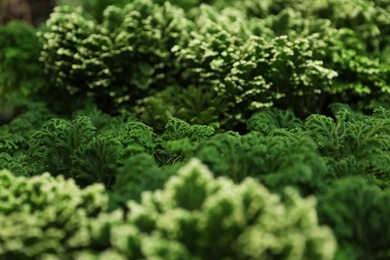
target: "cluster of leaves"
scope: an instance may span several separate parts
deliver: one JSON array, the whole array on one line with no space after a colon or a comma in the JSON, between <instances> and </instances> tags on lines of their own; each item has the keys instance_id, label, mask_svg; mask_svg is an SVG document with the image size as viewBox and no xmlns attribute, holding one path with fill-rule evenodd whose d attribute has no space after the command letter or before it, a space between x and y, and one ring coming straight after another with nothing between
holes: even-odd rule
<instances>
[{"instance_id":1,"label":"cluster of leaves","mask_svg":"<svg viewBox=\"0 0 390 260\"><path fill-rule=\"evenodd\" d=\"M203 99L199 100L188 96L195 91L172 90L179 94L184 93L176 100L188 100L177 105L178 101L170 101L167 95L161 94L147 100L151 107L161 108L155 104L162 104L166 111L173 111L179 116L183 116L180 111L193 109L192 104L203 104L198 109L203 115L192 116L190 112L185 120L206 123L216 126L215 121L229 129L239 122L244 123L252 113L260 108L283 104L287 107L293 105L291 101L295 100L294 105L301 104L301 110L314 110L320 90L328 89L337 73L323 66L315 50L323 47L319 46L320 36L315 34L293 38L283 35L271 39L262 35L258 36L251 32L250 25L243 14L231 9L224 10L221 14L209 6L202 6L194 18L197 30L192 33L188 45L177 44L172 50L178 55L177 59L181 69L179 86L187 86L198 89L197 93L205 93ZM212 114L208 117L209 121L205 121L201 116ZM162 114L161 110L153 114ZM156 99L163 99L157 103Z\"/></svg>"},{"instance_id":2,"label":"cluster of leaves","mask_svg":"<svg viewBox=\"0 0 390 260\"><path fill-rule=\"evenodd\" d=\"M47 254L63 254L70 250L74 250L89 245L90 239L88 227L90 220L94 218L102 211L107 210L108 199L104 192L104 186L99 183L82 190L71 180L66 180L61 176L54 178L48 173L31 178L21 177L16 177L8 171L2 170L0 174L0 219L2 226L0 233L0 257L6 259L44 259Z\"/></svg>"},{"instance_id":3,"label":"cluster of leaves","mask_svg":"<svg viewBox=\"0 0 390 260\"><path fill-rule=\"evenodd\" d=\"M184 1L180 3L188 12L171 4L148 0L136 0L120 8L121 3L106 8L100 22L78 7L62 6L57 8L47 23L47 29L38 33L43 45L40 60L45 64L45 72L55 86L70 98L92 96L103 110L114 113L121 108L133 111L145 123L161 131L169 120L175 117L194 124L208 125L227 130L240 129L253 113L264 107L292 108L301 117L324 111L330 102L346 102L358 109L371 109L379 105L385 105L389 97L390 64L381 58L385 50L381 47L375 52L366 38L359 38L364 33L358 33L349 22L332 22L333 17L345 17L330 7L341 1L329 1L323 5L313 5L307 1L280 2L270 1L245 1L236 6L237 2L220 4L216 1L191 9L191 5L199 5L198 1ZM380 5L374 5L365 17L366 24L378 24L382 33L388 28L375 20L377 16L383 19L385 9ZM356 20L362 13L363 0L354 12ZM379 41L380 35L373 34L370 39Z\"/></svg>"},{"instance_id":4,"label":"cluster of leaves","mask_svg":"<svg viewBox=\"0 0 390 260\"><path fill-rule=\"evenodd\" d=\"M38 34L43 44L40 60L45 65L45 72L50 78L52 83L58 88L73 95L92 96L105 107L126 102L133 102L138 98L145 96L152 92L165 87L171 80L173 69L174 57L171 51L172 46L187 39L190 29L190 24L184 17L184 12L168 3L161 6L155 5L149 0L136 0L122 8L111 6L106 8L103 14L103 20L100 24L92 18L81 7L61 6L56 8L47 23L48 29Z\"/></svg>"},{"instance_id":5,"label":"cluster of leaves","mask_svg":"<svg viewBox=\"0 0 390 260\"><path fill-rule=\"evenodd\" d=\"M12 23L0 29L0 81L0 110L5 102L17 109L19 115L7 124L0 126L0 169L9 169L0 173L0 222L8 223L0 233L0 257L15 258L126 259L250 259L332 259L336 247L330 231L318 225L314 208L318 209L319 223L330 226L339 244L334 259L389 259L388 219L390 177L390 63L388 57L390 9L388 0L372 1L360 0L352 5L344 0L328 0L316 3L308 0L283 1L279 0L252 1L190 0L175 1L175 5L159 0L134 0L127 4L123 0L85 1L82 8L74 6L58 6L45 26L36 30L24 24ZM311 196L318 196L318 207Z\"/></svg>"},{"instance_id":6,"label":"cluster of leaves","mask_svg":"<svg viewBox=\"0 0 390 260\"><path fill-rule=\"evenodd\" d=\"M147 97L138 103L138 108L142 119L152 124L154 118L165 123L171 115L191 122L229 129L239 129L239 123L245 124L253 112L265 107L293 108L300 117L305 117L313 113L322 113L330 102L346 102L358 109L371 109L379 105L386 106L390 91L387 83L390 79L390 68L388 63L381 61L381 57L372 53L357 33L348 28L336 28L329 20L307 15L292 7L275 12L265 17L252 16L231 8L218 9L208 5L204 5L192 11L190 18L196 26L187 45L178 44L172 49L177 55L177 60L181 69L179 87L172 87L151 97ZM172 99L173 92L178 98Z\"/></svg>"},{"instance_id":7,"label":"cluster of leaves","mask_svg":"<svg viewBox=\"0 0 390 260\"><path fill-rule=\"evenodd\" d=\"M98 182L104 183L106 187L135 185L139 188L130 189L129 194L137 196L148 186L146 181L142 186L137 183L138 175L149 163L158 166L170 165L178 161L189 160L196 145L214 134L214 129L208 126L198 125L191 125L179 119L172 119L167 123L163 132L158 134L150 127L127 114L111 117L90 104L81 110L74 111L72 119L60 118L49 112L42 104L32 103L25 112L8 124L0 127L0 168L5 168L13 170L15 174L31 176L49 172L54 176L60 175L75 179L78 185L85 186ZM144 163L134 165L136 155L146 159ZM119 179L115 182L117 172L121 173ZM164 175L160 173L156 175L156 182L161 179L158 175ZM134 181L122 181L133 177Z\"/></svg>"},{"instance_id":8,"label":"cluster of leaves","mask_svg":"<svg viewBox=\"0 0 390 260\"><path fill-rule=\"evenodd\" d=\"M119 144L113 139L104 138L104 136L98 136L90 118L79 116L71 122L64 119L59 119L53 118L44 123L41 129L33 134L30 139L29 148L26 154L26 162L29 164L30 175L40 174L46 171L50 172L53 176L62 175L68 178L74 178L81 186L97 182L102 182L108 185L112 183L114 177L113 174L117 166L115 162L119 159Z\"/></svg>"},{"instance_id":9,"label":"cluster of leaves","mask_svg":"<svg viewBox=\"0 0 390 260\"><path fill-rule=\"evenodd\" d=\"M287 186L295 186L301 193L306 195L315 193L321 190L326 185L327 179L327 168L323 159L317 151L315 143L307 137L302 137L286 131L275 131L266 136L255 132L241 136L229 134L220 134L200 144L195 152L195 156L201 160L218 176L227 176L235 182L240 182L249 177L255 178L272 190L278 191L282 190Z\"/></svg>"},{"instance_id":10,"label":"cluster of leaves","mask_svg":"<svg viewBox=\"0 0 390 260\"><path fill-rule=\"evenodd\" d=\"M5 258L26 257L33 259L49 259L60 256L76 259L96 259L97 255L111 259L249 259L277 258L296 259L332 259L336 249L335 239L330 229L319 225L316 213L316 203L314 198L302 199L294 189L287 189L280 195L273 194L250 178L238 185L225 178L214 179L211 172L195 158L179 171L177 176L170 178L162 190L143 193L141 202L128 201L130 210L125 216L121 211L106 213L108 199L101 185L93 185L81 191L71 179L67 181L60 177L54 178L47 174L27 179L23 177L15 177L8 171L0 171L2 191L0 217L5 226L0 232L0 255Z\"/></svg>"},{"instance_id":11,"label":"cluster of leaves","mask_svg":"<svg viewBox=\"0 0 390 260\"><path fill-rule=\"evenodd\" d=\"M291 110L282 110L270 109L254 114L247 124L248 130L262 133L268 136L277 131L279 133L281 128L290 133L301 137L308 137L316 143L315 150L317 150L327 165L327 177L331 179L338 179L350 175L360 175L370 179L382 188L390 187L390 179L389 175L390 163L390 123L389 110L382 108L375 109L371 116L364 115L360 113L353 112L348 105L334 103L331 108L333 112L333 117L316 114L311 115L304 120L301 120L294 115Z\"/></svg>"},{"instance_id":12,"label":"cluster of leaves","mask_svg":"<svg viewBox=\"0 0 390 260\"><path fill-rule=\"evenodd\" d=\"M0 169L6 168L19 175L29 175L24 161L26 152L29 148L29 142L31 135L41 127L42 122L56 115L49 110L43 103L28 101L22 98L19 100L14 100L13 105L18 109L21 114L7 124L0 126Z\"/></svg>"},{"instance_id":13,"label":"cluster of leaves","mask_svg":"<svg viewBox=\"0 0 390 260\"><path fill-rule=\"evenodd\" d=\"M335 107L335 119L319 115L313 115L307 118L304 126L308 134L317 142L320 152L327 160L329 165L332 169L334 175L338 178L344 176L348 171L350 175L358 174L362 174L376 182L380 187L389 187L390 181L389 168L390 170L390 129L389 110L378 108L374 110L372 116L363 116L355 118L351 112L346 108L342 108L338 110Z\"/></svg>"},{"instance_id":14,"label":"cluster of leaves","mask_svg":"<svg viewBox=\"0 0 390 260\"><path fill-rule=\"evenodd\" d=\"M287 9L292 9L303 14L304 17L309 17L324 18L330 20L334 28L349 28L357 33L359 39L366 43L369 51L380 55L380 52L388 48L389 40L390 17L389 0L383 0L374 1L366 0L360 0L356 1L352 4L346 0L327 0L313 3L313 1L307 0L296 0L290 1L276 0L245 0L241 1L223 0L202 1L207 2L219 9L223 9L227 7L232 7L246 13L249 17L266 18L273 15L277 15Z\"/></svg>"}]
</instances>

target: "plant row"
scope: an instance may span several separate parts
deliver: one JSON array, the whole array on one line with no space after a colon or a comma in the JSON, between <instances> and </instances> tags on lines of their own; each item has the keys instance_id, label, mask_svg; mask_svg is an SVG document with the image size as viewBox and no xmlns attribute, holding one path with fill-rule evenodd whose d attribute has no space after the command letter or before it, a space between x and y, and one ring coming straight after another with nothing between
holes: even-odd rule
<instances>
[{"instance_id":1,"label":"plant row","mask_svg":"<svg viewBox=\"0 0 390 260\"><path fill-rule=\"evenodd\" d=\"M363 258L370 257L385 257L390 255L385 218L387 214L389 198L388 188L390 183L389 172L390 127L389 110L377 108L371 117L354 112L346 105L333 104L335 118L314 114L302 121L289 110L268 109L253 115L247 122L248 133L243 135L232 131L218 133L210 126L189 124L179 119L170 120L161 134L155 133L153 129L129 115L124 114L113 118L91 105L83 110L75 112L72 119L51 118L46 121L42 118L54 116L41 104L37 104L5 126L0 127L0 167L8 169L18 176L13 178L33 186L34 180L50 177L40 177L42 173L47 172L57 177L58 185L65 185L69 178L73 184L90 191L93 187L105 187L105 191L96 191L95 197L105 193L104 212L133 212L130 204L143 201L147 190L158 195L160 188L172 193L169 183L178 181L177 172L188 163L205 165L199 172L212 171L214 178L220 177L234 186L256 185L283 198L287 191L309 200L316 196L320 204L312 203L313 215L318 211L319 224L331 226L339 244L337 256ZM182 185L187 185L177 197L182 203L180 207L189 207L200 200L212 199L203 191L199 191L197 185L205 185L204 189L215 181L201 181L202 177L196 176L181 181ZM47 207L18 201L22 198L30 199L30 192L42 193L31 186L27 187L22 188L32 191L15 191L15 202L24 203L30 217L36 207L41 210ZM13 181L5 181L11 185L4 188L4 209L13 204L10 194ZM216 235L232 237L227 243L234 243L237 234L228 229L221 231L214 230ZM216 259L224 256L212 255L208 258L201 254L202 249L196 249L192 254L203 259ZM12 256L21 249L17 248L15 252L10 249L4 249L5 256ZM70 250L55 245L55 255ZM14 217L5 209L1 214L9 220ZM223 199L229 200L237 197L230 187L225 191L234 196ZM251 243L265 243L256 235ZM33 239L28 242L39 248L40 244ZM285 239L275 231L269 231L280 239ZM247 229L245 225L235 228L242 232ZM27 240L20 239L20 245L26 246ZM281 218L294 218L291 212ZM23 225L36 225L24 219ZM307 242L308 250L314 250L311 243ZM46 196L55 199L49 189ZM49 239L42 234L35 239ZM193 245L180 245L190 250ZM219 212L219 207L219 202L213 206ZM205 214L202 208L197 208L200 214ZM160 209L155 216L162 217ZM217 238L208 237L209 243ZM217 219L213 224L225 222ZM201 162L192 162L194 157ZM288 257L283 250L282 257ZM94 219L100 215L95 212ZM103 252L101 248L94 253ZM177 204L168 204L175 208ZM238 214L250 214L245 211ZM278 221L273 225L282 225ZM270 253L271 258L277 256ZM238 210L245 210L239 206Z\"/></svg>"},{"instance_id":2,"label":"plant row","mask_svg":"<svg viewBox=\"0 0 390 260\"><path fill-rule=\"evenodd\" d=\"M0 231L0 258L13 259L338 259L390 259L390 224L387 217L390 213L390 87L389 33L390 5L386 0L376 1L358 0L352 5L345 0L328 0L317 3L308 0L292 1L185 1L166 2L149 0L117 1L83 1L81 7L60 5L56 8L47 22L38 29L16 21L0 28L0 208L0 221L5 226ZM4 119L1 111L10 111L11 116Z\"/></svg>"},{"instance_id":3,"label":"plant row","mask_svg":"<svg viewBox=\"0 0 390 260\"><path fill-rule=\"evenodd\" d=\"M2 37L0 57L3 61L1 67L2 75L0 92L5 101L22 95L48 102L54 111L69 113L69 100L77 101L92 98L99 108L110 114L116 114L122 110L131 111L144 122L162 131L169 118L176 117L193 124L209 125L217 129L240 131L252 114L265 107L291 108L301 119L313 113L328 113L328 105L334 102L347 103L356 110L369 112L379 106L388 107L389 94L390 68L387 52L390 15L385 5L368 1L359 1L355 10L341 8L336 11L330 6L343 5L343 0L333 0L323 6L312 5L310 1L300 1L278 5L272 1L265 2L256 15L247 12L260 8L249 7L250 0L237 9L226 3L223 8L217 3L185 10L168 2L160 5L150 0L136 0L122 7L110 6L105 9L100 20L80 7L60 6L56 8L47 23L36 31L25 24L9 24L1 29ZM312 6L306 10L301 5Z\"/></svg>"}]
</instances>

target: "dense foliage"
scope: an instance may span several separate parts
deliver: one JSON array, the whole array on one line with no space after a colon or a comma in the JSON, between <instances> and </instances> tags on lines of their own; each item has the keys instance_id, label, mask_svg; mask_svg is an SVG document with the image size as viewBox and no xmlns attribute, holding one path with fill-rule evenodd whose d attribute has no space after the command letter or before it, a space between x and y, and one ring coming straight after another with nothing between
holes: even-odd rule
<instances>
[{"instance_id":1,"label":"dense foliage","mask_svg":"<svg viewBox=\"0 0 390 260\"><path fill-rule=\"evenodd\" d=\"M2 196L0 218L6 225L0 232L0 255L5 258L22 257L37 259L41 256L49 258L51 254L60 255L72 255L81 258L102 252L115 255L117 259L191 259L256 259L267 258L332 259L335 249L335 240L329 228L318 226L314 198L302 199L294 189L286 189L282 196L271 193L253 180L247 178L242 184L237 185L225 178L214 179L211 172L197 160L194 159L167 182L163 190L143 193L141 203L129 202L129 213L123 216L121 212L104 213L107 207L108 196L104 193L102 185L96 184L80 190L72 180L65 180L61 177L53 178L48 173L28 179L24 177L14 177L10 172L4 171L0 172ZM268 239L258 239L259 235Z\"/></svg>"},{"instance_id":2,"label":"dense foliage","mask_svg":"<svg viewBox=\"0 0 390 260\"><path fill-rule=\"evenodd\" d=\"M35 30L29 25L22 22L13 21L6 26L1 26L0 29L0 61L1 59L0 68L0 109L4 108L6 102L10 99L15 98L19 98L30 95L36 92L46 84L45 77L43 71L43 65L38 62L40 54L41 45L35 34Z\"/></svg>"},{"instance_id":3,"label":"dense foliage","mask_svg":"<svg viewBox=\"0 0 390 260\"><path fill-rule=\"evenodd\" d=\"M13 259L335 259L389 259L390 143L390 2L386 0L360 0L353 3L343 0L310 1L252 0L235 1L209 0L162 1L158 0L83 0L74 5L58 5L46 23L38 28L17 21L0 27L0 222L4 224L0 232L0 258Z\"/></svg>"}]
</instances>

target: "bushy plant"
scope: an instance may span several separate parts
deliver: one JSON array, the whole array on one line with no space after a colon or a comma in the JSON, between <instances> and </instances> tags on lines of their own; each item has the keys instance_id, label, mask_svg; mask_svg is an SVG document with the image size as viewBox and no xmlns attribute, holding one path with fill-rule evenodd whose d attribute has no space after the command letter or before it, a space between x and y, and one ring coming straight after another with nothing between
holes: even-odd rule
<instances>
[{"instance_id":1,"label":"bushy plant","mask_svg":"<svg viewBox=\"0 0 390 260\"><path fill-rule=\"evenodd\" d=\"M0 28L0 197L0 259L346 259L389 259L388 213L390 178L390 65L389 28L390 6L388 0L358 0L351 4L344 0L311 1L307 0L244 0L240 1L200 0L163 1L159 0L103 0L83 0L72 6L58 5L44 27L36 28L14 22Z\"/></svg>"},{"instance_id":2,"label":"bushy plant","mask_svg":"<svg viewBox=\"0 0 390 260\"><path fill-rule=\"evenodd\" d=\"M257 179L263 183L273 191L279 191L290 185L296 187L304 195L312 194L320 191L326 185L328 177L327 176L328 171L324 161L318 153L314 142L305 136L301 136L282 130L271 131L268 136L264 136L260 133L254 132L241 136L237 136L226 134L217 135L201 143L196 150L194 154L203 162L218 176L226 176L238 183L245 180L245 178L250 177Z\"/></svg>"},{"instance_id":3,"label":"bushy plant","mask_svg":"<svg viewBox=\"0 0 390 260\"><path fill-rule=\"evenodd\" d=\"M127 102L134 103L136 99L146 96L156 90L165 88L172 80L171 75L175 73L174 56L171 50L174 44L185 41L189 32L190 24L184 16L183 11L167 3L162 6L155 4L150 0L138 0L130 3L123 8L111 6L104 10L102 23L98 23L80 8L68 6L58 6L47 23L47 30L38 34L44 45L40 58L45 66L45 72L51 79L53 85L73 95L90 96L94 97L105 110L113 110L112 106L117 106Z\"/></svg>"},{"instance_id":4,"label":"bushy plant","mask_svg":"<svg viewBox=\"0 0 390 260\"><path fill-rule=\"evenodd\" d=\"M335 119L321 115L312 115L307 118L304 123L304 128L307 134L313 138L318 145L319 150L324 157L329 161L333 168L335 176L344 176L347 172L354 173L358 173L378 181L378 185L385 187L389 185L388 168L389 170L389 149L390 145L389 132L390 126L389 116L389 111L383 108L379 108L375 109L373 115L360 118L350 117L351 113L345 108L341 107L339 111L336 110ZM345 173L345 167L338 168L342 165L351 165L352 167Z\"/></svg>"},{"instance_id":5,"label":"bushy plant","mask_svg":"<svg viewBox=\"0 0 390 260\"><path fill-rule=\"evenodd\" d=\"M7 124L0 126L0 152L5 152L15 156L23 154L27 151L28 147L28 143L32 133L33 133L40 128L42 123L55 115L56 114L48 109L44 103L38 102L34 102L27 100L23 98L16 99L12 98L12 103L14 107L18 109L20 114L13 118L12 121Z\"/></svg>"},{"instance_id":6,"label":"bushy plant","mask_svg":"<svg viewBox=\"0 0 390 260\"><path fill-rule=\"evenodd\" d=\"M2 170L0 174L0 219L2 226L0 233L0 257L6 259L43 259L47 253L58 255L87 246L90 242L91 237L88 228L89 222L101 212L106 210L108 205L108 197L104 192L104 186L99 184L80 190L73 180L66 180L62 177L53 177L47 173L30 178L22 177L16 177L8 171Z\"/></svg>"},{"instance_id":7,"label":"bushy plant","mask_svg":"<svg viewBox=\"0 0 390 260\"><path fill-rule=\"evenodd\" d=\"M31 175L41 174L44 172L50 172L53 176L63 175L67 178L74 178L79 185L83 186L97 182L102 182L109 186L114 182L115 170L118 165L116 161L120 158L120 145L117 140L101 135L96 135L96 128L93 126L90 118L83 116L79 116L71 122L64 119L51 119L44 123L41 130L35 132L31 137L28 150L26 154L26 160Z\"/></svg>"},{"instance_id":8,"label":"bushy plant","mask_svg":"<svg viewBox=\"0 0 390 260\"><path fill-rule=\"evenodd\" d=\"M245 259L249 258L324 259L332 259L336 246L332 232L328 228L318 225L314 198L302 199L294 189L288 188L280 195L273 194L253 179L248 179L238 185L225 178L214 179L211 172L198 160L193 159L165 184L164 189L151 192L144 192L140 203L128 201L129 212L124 217L121 210L107 213L108 197L103 190L103 185L93 185L81 190L72 180L66 180L62 177L52 177L48 173L30 178L16 177L7 171L0 171L1 199L0 218L5 225L0 232L0 256L7 258L18 258L43 259L64 258L81 259L108 256L118 259L130 258L135 259L153 258L186 259Z\"/></svg>"},{"instance_id":9,"label":"bushy plant","mask_svg":"<svg viewBox=\"0 0 390 260\"><path fill-rule=\"evenodd\" d=\"M142 193L141 203L130 202L126 221L122 224L118 215L99 218L93 225L94 240L107 245L106 249L112 247L111 252L117 252L127 258L138 259L148 258L183 259L273 259L277 258L290 259L332 259L336 247L333 236L328 228L318 226L315 211L315 202L313 198L302 199L293 188L286 189L281 196L273 194L252 179L248 179L238 185L225 178L214 179L208 169L201 164L199 160L194 159L181 169L178 176L171 177L162 190ZM83 257L96 255L96 251L82 252Z\"/></svg>"}]
</instances>

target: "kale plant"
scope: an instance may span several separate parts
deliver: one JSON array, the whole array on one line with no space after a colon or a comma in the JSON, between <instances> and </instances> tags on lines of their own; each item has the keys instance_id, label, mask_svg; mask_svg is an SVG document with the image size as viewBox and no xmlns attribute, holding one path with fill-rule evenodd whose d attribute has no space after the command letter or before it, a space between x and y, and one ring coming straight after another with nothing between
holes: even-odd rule
<instances>
[{"instance_id":1,"label":"kale plant","mask_svg":"<svg viewBox=\"0 0 390 260\"><path fill-rule=\"evenodd\" d=\"M44 172L50 172L53 176L62 175L66 177L75 179L79 185L83 186L97 182L104 182L108 187L113 183L118 162L120 149L120 144L117 140L101 135L96 135L96 128L93 126L90 118L81 115L72 121L54 118L45 122L40 130L35 132L31 137L28 150L26 154L26 160L31 175L38 175Z\"/></svg>"},{"instance_id":2,"label":"kale plant","mask_svg":"<svg viewBox=\"0 0 390 260\"><path fill-rule=\"evenodd\" d=\"M238 185L225 178L214 179L211 172L198 160L194 159L179 171L178 175L170 178L162 190L151 192L143 192L140 204L130 200L125 222L119 214L103 215L93 223L93 242L99 242L105 253L135 259L151 258L178 259L264 259L287 258L310 259L332 259L336 246L333 236L329 229L318 225L315 209L315 202L313 198L302 199L293 188L286 189L281 196L272 193L252 179L248 179ZM92 249L77 254L84 257L96 257L100 252ZM269 238L258 240L258 236Z\"/></svg>"},{"instance_id":3,"label":"kale plant","mask_svg":"<svg viewBox=\"0 0 390 260\"><path fill-rule=\"evenodd\" d=\"M336 112L335 119L321 115L312 115L307 118L304 123L304 128L307 134L315 140L322 155L327 159L334 170L335 177L339 176L343 176L348 172L352 174L361 174L371 179L378 181L378 185L388 187L390 179L389 177L390 161L389 153L390 143L390 130L389 111L383 108L379 108L375 109L372 115L356 119L348 119L351 114L346 108L342 108ZM341 165L350 165L352 166L347 172L343 171L346 168Z\"/></svg>"},{"instance_id":4,"label":"kale plant","mask_svg":"<svg viewBox=\"0 0 390 260\"><path fill-rule=\"evenodd\" d=\"M326 186L328 170L324 161L317 152L317 148L314 142L309 138L304 136L300 136L286 131L278 130L276 131L271 131L269 135L265 136L257 132L253 132L243 136L227 134L219 134L200 144L194 154L198 158L204 163L218 176L226 176L238 183L244 181L248 176L257 179L273 191L279 191L289 185L294 186L304 195L312 194L320 191Z\"/></svg>"},{"instance_id":5,"label":"kale plant","mask_svg":"<svg viewBox=\"0 0 390 260\"><path fill-rule=\"evenodd\" d=\"M103 21L99 24L81 8L68 6L58 6L47 23L47 30L38 34L43 44L43 48L40 59L45 66L45 72L51 80L52 84L61 90L77 96L93 96L103 109L111 110L117 106L127 102L134 103L136 99L152 94L155 90L164 88L172 82L171 75L175 73L174 54L170 51L174 45L186 40L191 25L184 16L183 11L167 3L162 6L156 5L150 0L136 0L122 8L113 6L106 8L103 14Z\"/></svg>"},{"instance_id":6,"label":"kale plant","mask_svg":"<svg viewBox=\"0 0 390 260\"><path fill-rule=\"evenodd\" d=\"M74 180L66 180L62 177L53 177L48 173L30 178L22 177L15 177L11 172L3 170L0 174L0 219L2 226L0 233L0 257L6 259L43 259L49 254L58 255L87 246L90 242L91 235L88 229L89 222L101 212L108 208L108 197L104 192L104 186L99 183L82 190L75 184Z\"/></svg>"}]
</instances>

